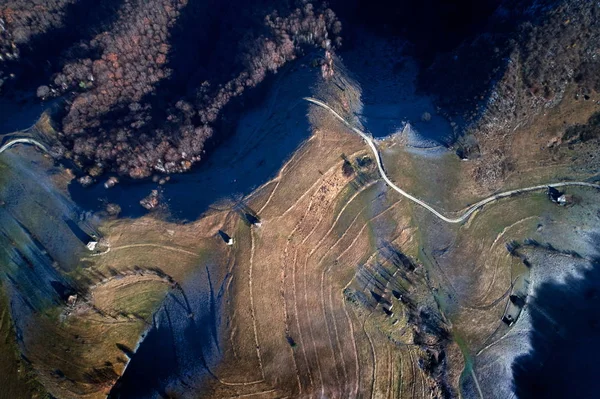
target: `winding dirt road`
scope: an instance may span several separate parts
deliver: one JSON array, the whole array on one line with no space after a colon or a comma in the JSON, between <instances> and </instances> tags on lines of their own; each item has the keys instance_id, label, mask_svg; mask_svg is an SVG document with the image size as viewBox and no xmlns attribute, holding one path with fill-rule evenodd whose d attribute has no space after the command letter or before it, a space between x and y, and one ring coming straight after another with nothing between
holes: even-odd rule
<instances>
[{"instance_id":1,"label":"winding dirt road","mask_svg":"<svg viewBox=\"0 0 600 399\"><path fill-rule=\"evenodd\" d=\"M364 139L370 148L376 159L379 172L384 181L393 189L400 194L429 211L443 221L450 223L461 223L467 220L473 213L487 204L503 198L512 196L528 192L543 190L550 186L554 187L575 186L582 186L600 189L600 185L586 182L568 182L564 181L539 185L512 190L496 194L482 200L472 205L465 210L461 216L454 218L450 218L442 214L425 202L396 186L389 178L385 172L382 159L378 150L373 140L368 134L353 126L328 105L322 101L309 97L303 99L328 111L345 125ZM8 142L0 148L0 154L19 143L35 145L45 152L49 152L46 146L36 140L27 138L18 138Z\"/></svg>"},{"instance_id":2,"label":"winding dirt road","mask_svg":"<svg viewBox=\"0 0 600 399\"><path fill-rule=\"evenodd\" d=\"M45 152L49 152L46 146L39 142L33 139L25 138L17 138L19 139L15 139L11 140L1 147L0 148L0 154L17 144L30 144L35 146L39 148Z\"/></svg>"},{"instance_id":3,"label":"winding dirt road","mask_svg":"<svg viewBox=\"0 0 600 399\"><path fill-rule=\"evenodd\" d=\"M472 205L466 209L462 215L456 218L450 218L442 214L426 203L418 198L401 189L392 182L385 173L382 160L378 150L372 138L368 134L353 126L328 105L322 101L309 97L303 99L328 111L345 125L364 139L369 146L376 159L379 172L384 181L393 189L405 197L431 212L440 219L449 223L461 223L465 221L476 211L485 205L499 199L512 196L523 193L547 189L548 186L556 187L573 186L582 186L600 189L600 185L586 182L564 182L551 183L512 190L496 194L482 200Z\"/></svg>"}]
</instances>

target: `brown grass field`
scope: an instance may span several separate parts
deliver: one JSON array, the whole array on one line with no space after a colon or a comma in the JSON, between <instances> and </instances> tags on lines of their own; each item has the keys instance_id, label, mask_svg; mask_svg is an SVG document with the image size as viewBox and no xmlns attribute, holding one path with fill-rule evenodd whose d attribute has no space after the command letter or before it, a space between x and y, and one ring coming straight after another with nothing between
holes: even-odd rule
<instances>
[{"instance_id":1,"label":"brown grass field","mask_svg":"<svg viewBox=\"0 0 600 399\"><path fill-rule=\"evenodd\" d=\"M169 223L155 213L136 219L105 219L98 228L108 246L92 254L79 250L64 259L78 258L67 274L85 291L74 304L54 307L31 318L25 344L33 372L19 363L5 299L0 297L0 355L9 361L0 362L0 382L9 381L7 398L43 395L31 381L32 372L53 395L68 398L104 398L123 371L142 334L150 328L152 316L166 296L199 269L211 265L216 271L213 279L224 284L219 330L221 358L198 390L200 398L421 398L457 396L467 360L477 359L477 353L507 331L501 320L515 280L528 273L521 260L507 253L506 242L536 236L540 223L574 217L573 209L559 210L540 193L506 199L483 207L461 226L444 224L385 186L372 164L360 168L356 159L369 154L364 142L322 110L310 108L311 135L283 165L276 176L238 203L224 200L193 223ZM572 149L547 150L543 144L560 133L557 120L542 122L551 127L545 132L524 129L512 145L503 147L514 167L497 185L483 185L473 177L477 168L491 159L495 140L481 137L482 159L463 163L450 153L427 159L408 153L393 138L379 143L387 172L395 182L450 216L501 187L506 190L567 177L571 180L589 178L589 169L575 169L569 162ZM320 87L322 98L349 115L360 93L349 79L344 94L328 86ZM567 104L558 115L572 123L585 121L587 109L576 116ZM47 210L39 203L20 218L30 224ZM240 215L240 205L260 217L261 226L251 225ZM72 175L64 171L51 177L61 192ZM235 239L228 247L218 235L220 229ZM526 152L521 148L533 140L540 150ZM353 172L345 171L343 156L352 163ZM16 364L23 374L15 377Z\"/></svg>"},{"instance_id":2,"label":"brown grass field","mask_svg":"<svg viewBox=\"0 0 600 399\"><path fill-rule=\"evenodd\" d=\"M361 139L328 122L314 133L287 162L276 177L253 193L244 203L261 218L261 227L249 226L234 210L212 211L197 222L184 225L173 225L148 217L135 220L118 220L106 223L101 229L112 250L105 255L85 258L88 269L100 274L130 273L133 265L160 269L178 282L203 262L218 262L224 273L231 274L226 291L222 330L223 358L217 370L211 370L217 378L207 380L202 390L204 397L375 397L427 397L436 384L417 364L424 355L422 348L413 342L412 328L396 300L399 323L394 329L380 306L350 303L343 292L348 289L365 290L356 279L357 268L381 256L379 247L384 241L406 253L416 253L418 246L408 202L389 192L372 171L360 171L365 177L359 184L356 174L345 176L342 170L342 153L352 160L366 153ZM125 295L138 295L152 291L157 279L134 275L121 280L103 282L92 287L94 303L100 309L119 309ZM227 247L216 234L221 228L235 239L233 247ZM418 285L419 296L428 291L424 285Z\"/></svg>"}]
</instances>

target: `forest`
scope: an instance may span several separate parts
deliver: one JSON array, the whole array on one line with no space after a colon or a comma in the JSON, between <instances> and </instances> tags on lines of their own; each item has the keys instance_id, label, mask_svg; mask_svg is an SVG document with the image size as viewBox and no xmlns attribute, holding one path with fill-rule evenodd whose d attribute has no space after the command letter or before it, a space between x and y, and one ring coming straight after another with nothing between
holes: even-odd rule
<instances>
[{"instance_id":1,"label":"forest","mask_svg":"<svg viewBox=\"0 0 600 399\"><path fill-rule=\"evenodd\" d=\"M11 0L0 6L0 89L3 95L10 95L11 91L27 89L34 91L41 100L60 96L65 106L57 118L60 142L54 150L58 154L71 159L89 174L97 175L109 171L134 178L144 178L156 173L183 172L201 160L210 140L218 140L222 130L219 126L228 105L300 55L317 48L323 74L327 75L332 52L341 44L341 24L333 11L320 2L307 0L287 1L251 0L252 5L208 0L111 0L100 2L89 0Z\"/></svg>"},{"instance_id":2,"label":"forest","mask_svg":"<svg viewBox=\"0 0 600 399\"><path fill-rule=\"evenodd\" d=\"M435 96L437 104L449 114L475 124L489 107L486 101L496 90L520 94L527 109L538 104L556 104L565 94L565 88L575 82L578 97L589 99L590 92L600 88L600 69L595 50L599 39L597 7L589 7L587 1L541 0L464 0L452 1L331 0L331 8L322 0L255 0L226 2L215 0L7 0L0 5L0 96L10 96L18 91L36 93L40 100L60 98L63 106L54 119L60 141L52 152L75 162L86 174L96 176L108 171L133 178L145 178L154 174L186 171L206 156L214 146L226 138L244 104L256 103L261 93L260 83L303 54L311 54L310 64L319 63L324 77L331 73L333 52L339 53L343 20L345 47L360 46L361 29L408 40L407 53L420 62L419 89ZM511 103L494 102L500 116L511 114ZM501 83L508 70L513 75L512 83Z\"/></svg>"}]
</instances>

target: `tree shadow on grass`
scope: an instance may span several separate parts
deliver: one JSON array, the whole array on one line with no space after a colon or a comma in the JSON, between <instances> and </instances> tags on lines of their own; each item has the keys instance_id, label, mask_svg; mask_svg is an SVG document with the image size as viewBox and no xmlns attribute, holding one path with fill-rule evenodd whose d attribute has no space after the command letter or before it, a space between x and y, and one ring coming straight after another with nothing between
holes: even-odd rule
<instances>
[{"instance_id":1,"label":"tree shadow on grass","mask_svg":"<svg viewBox=\"0 0 600 399\"><path fill-rule=\"evenodd\" d=\"M591 269L582 271L581 276L568 277L564 284L551 282L542 284L537 291L529 306L532 322L532 329L529 334L532 350L528 353L517 358L512 367L515 393L520 398L597 398L600 391L600 380L598 376L600 369L600 348L598 344L600 337L600 259L591 262ZM600 237L595 237L596 246L600 249Z\"/></svg>"},{"instance_id":2,"label":"tree shadow on grass","mask_svg":"<svg viewBox=\"0 0 600 399\"><path fill-rule=\"evenodd\" d=\"M168 397L167 393L176 390L192 391L202 376L213 376L211 370L218 360L219 346L218 327L220 323L220 297L215 293L208 266L186 281L180 289L174 290L168 295L163 305L154 316L152 326L136 351L127 353L131 360L123 375L111 391L109 398L144 398L151 397L157 393L163 397Z\"/></svg>"},{"instance_id":3,"label":"tree shadow on grass","mask_svg":"<svg viewBox=\"0 0 600 399\"><path fill-rule=\"evenodd\" d=\"M290 99L277 94L277 90L272 90L271 99L277 100L273 110L268 109L267 104L261 103L255 109L243 114L241 118L236 120L236 133L218 145L214 151L189 172L171 175L170 181L163 186L151 180L133 181L123 178L119 184L108 190L103 186L104 179L86 189L76 182L69 184L69 193L74 202L83 210L102 211L108 203L115 203L121 206L121 217L137 218L149 213L138 202L154 189L161 190L162 203L169 211L169 218L175 222L194 221L219 200L239 193L243 198L273 177L285 162L309 136L310 127L306 115L308 107L307 103L299 102L290 104ZM314 80L316 71L303 70L282 79L282 85L295 87L293 101L310 95L310 85ZM286 115L276 130L268 119L274 115ZM239 154L247 148L246 152Z\"/></svg>"}]
</instances>

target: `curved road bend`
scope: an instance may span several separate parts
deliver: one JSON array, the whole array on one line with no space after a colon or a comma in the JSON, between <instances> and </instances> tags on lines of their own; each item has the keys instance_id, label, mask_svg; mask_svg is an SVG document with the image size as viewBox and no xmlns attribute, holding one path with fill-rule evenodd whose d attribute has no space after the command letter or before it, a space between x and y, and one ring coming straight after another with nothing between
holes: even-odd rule
<instances>
[{"instance_id":1,"label":"curved road bend","mask_svg":"<svg viewBox=\"0 0 600 399\"><path fill-rule=\"evenodd\" d=\"M465 221L477 210L487 204L502 198L509 197L517 194L545 189L549 186L555 187L572 186L582 186L600 189L600 185L584 182L561 182L545 184L512 190L496 194L482 200L472 205L460 216L456 218L450 218L445 216L423 201L415 197L397 186L389 179L384 170L382 159L372 139L364 132L353 126L328 105L322 101L309 97L303 99L323 108L332 114L345 125L364 139L369 146L376 159L380 175L390 187L405 197L426 209L442 220L449 223L461 223Z\"/></svg>"},{"instance_id":2,"label":"curved road bend","mask_svg":"<svg viewBox=\"0 0 600 399\"><path fill-rule=\"evenodd\" d=\"M365 133L352 125L325 103L313 98L307 97L303 99L327 110L345 125L364 139L369 146L376 159L380 175L390 187L405 197L421 206L429 211L439 218L449 223L461 223L468 219L475 211L487 204L502 198L509 197L517 194L545 189L549 186L555 187L572 186L582 186L600 189L600 185L584 182L564 182L551 183L512 190L496 194L482 200L472 205L460 216L456 218L448 218L423 201L403 190L397 186L389 179L384 170L381 157L372 139ZM41 143L33 139L25 138L18 138L8 142L0 148L0 154L17 144L30 144L36 146L45 152L48 152L47 147Z\"/></svg>"},{"instance_id":3,"label":"curved road bend","mask_svg":"<svg viewBox=\"0 0 600 399\"><path fill-rule=\"evenodd\" d=\"M25 138L17 138L19 139L14 139L8 142L0 148L0 154L17 144L30 144L36 146L45 152L49 152L46 146L39 142L33 139Z\"/></svg>"}]
</instances>

